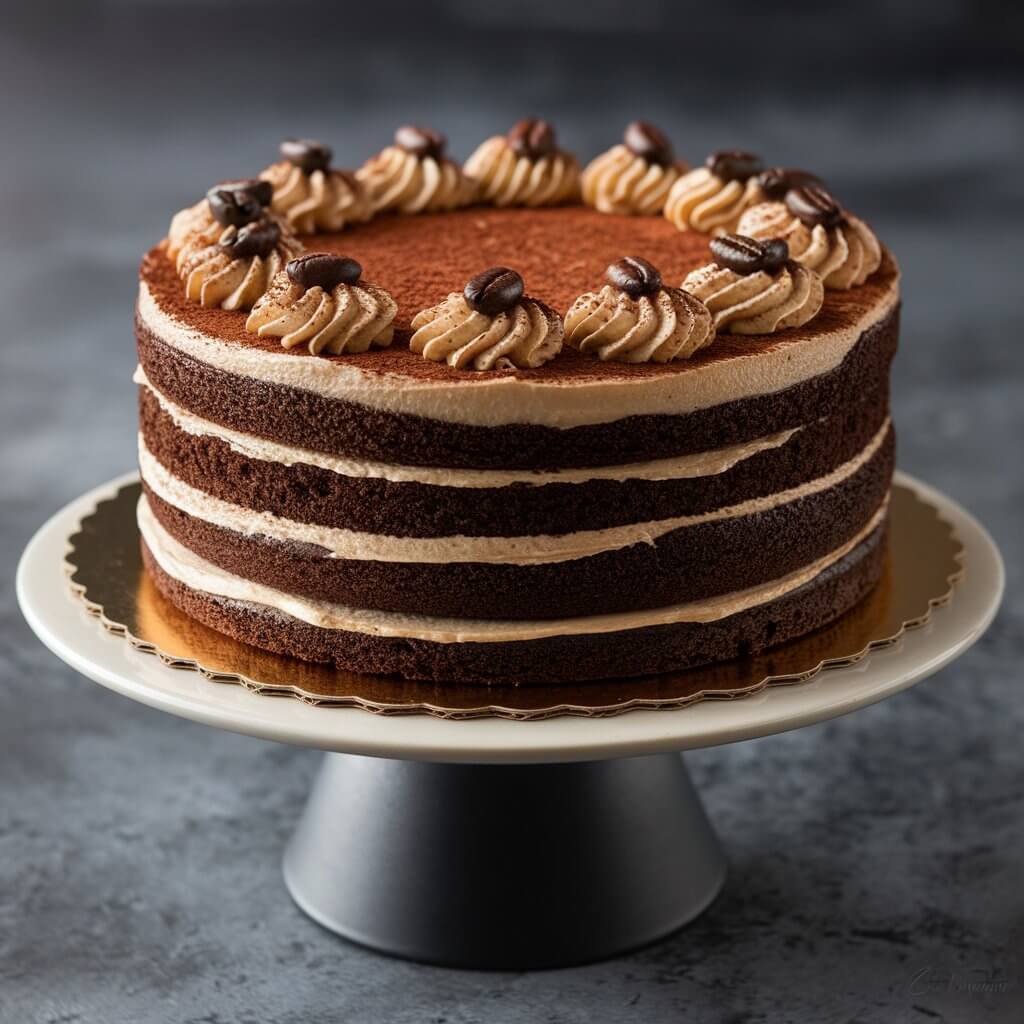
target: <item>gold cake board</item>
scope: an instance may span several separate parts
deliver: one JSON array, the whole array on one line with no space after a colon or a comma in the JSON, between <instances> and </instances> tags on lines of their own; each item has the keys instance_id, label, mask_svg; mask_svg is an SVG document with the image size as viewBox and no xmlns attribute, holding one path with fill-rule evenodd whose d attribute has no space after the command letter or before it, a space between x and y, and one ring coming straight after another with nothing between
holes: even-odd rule
<instances>
[{"instance_id":1,"label":"gold cake board","mask_svg":"<svg viewBox=\"0 0 1024 1024\"><path fill-rule=\"evenodd\" d=\"M961 546L949 524L910 488L897 484L892 491L888 550L882 580L871 595L829 627L752 657L664 675L550 686L472 685L405 680L399 677L361 675L266 652L226 637L181 612L160 594L142 566L135 512L140 486L133 482L97 505L70 538L67 567L73 588L108 632L123 636L135 649L152 654L171 667L198 672L214 683L240 685L262 695L290 697L323 707L357 707L376 714L422 714L454 719L497 717L527 720L572 715L595 717L617 715L636 709L676 709L705 700L743 698L770 686L805 683L825 671L854 664L871 651L897 642L905 630L925 624L934 608L948 603L963 571Z\"/></svg>"}]
</instances>

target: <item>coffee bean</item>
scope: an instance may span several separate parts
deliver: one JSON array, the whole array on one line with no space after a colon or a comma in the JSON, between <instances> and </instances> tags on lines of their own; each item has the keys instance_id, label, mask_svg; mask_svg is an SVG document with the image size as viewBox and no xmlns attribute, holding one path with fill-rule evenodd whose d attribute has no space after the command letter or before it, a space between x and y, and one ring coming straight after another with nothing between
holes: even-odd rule
<instances>
[{"instance_id":1,"label":"coffee bean","mask_svg":"<svg viewBox=\"0 0 1024 1024\"><path fill-rule=\"evenodd\" d=\"M548 155L555 151L556 145L555 132L549 121L538 119L524 119L517 122L507 134L506 138L510 147L517 155L537 159Z\"/></svg>"},{"instance_id":2,"label":"coffee bean","mask_svg":"<svg viewBox=\"0 0 1024 1024\"><path fill-rule=\"evenodd\" d=\"M309 175L316 171L326 171L329 167L333 155L330 148L317 140L307 139L285 139L280 146L280 154L283 159L291 163Z\"/></svg>"},{"instance_id":3,"label":"coffee bean","mask_svg":"<svg viewBox=\"0 0 1024 1024\"><path fill-rule=\"evenodd\" d=\"M243 259L268 256L276 246L280 238L280 229L277 223L268 219L262 219L244 225L237 230L233 237L222 243L222 246L232 258Z\"/></svg>"},{"instance_id":4,"label":"coffee bean","mask_svg":"<svg viewBox=\"0 0 1024 1024\"><path fill-rule=\"evenodd\" d=\"M421 158L429 157L439 161L443 156L446 144L445 137L432 129L411 125L402 125L395 133L394 142L400 148L411 154Z\"/></svg>"},{"instance_id":5,"label":"coffee bean","mask_svg":"<svg viewBox=\"0 0 1024 1024\"><path fill-rule=\"evenodd\" d=\"M504 267L492 267L473 277L466 285L463 293L466 301L473 309L487 316L495 316L510 309L521 299L524 289L523 280L517 272Z\"/></svg>"},{"instance_id":6,"label":"coffee bean","mask_svg":"<svg viewBox=\"0 0 1024 1024\"><path fill-rule=\"evenodd\" d=\"M339 284L355 284L361 276L362 267L356 260L329 253L305 253L289 261L286 265L286 272L293 282L307 289L317 286L329 291Z\"/></svg>"},{"instance_id":7,"label":"coffee bean","mask_svg":"<svg viewBox=\"0 0 1024 1024\"><path fill-rule=\"evenodd\" d=\"M644 121L633 121L626 127L623 138L624 143L631 152L649 163L664 166L672 164L674 156L672 146L667 137L656 126Z\"/></svg>"},{"instance_id":8,"label":"coffee bean","mask_svg":"<svg viewBox=\"0 0 1024 1024\"><path fill-rule=\"evenodd\" d=\"M654 295L662 286L662 279L659 271L648 261L639 257L624 257L608 266L605 276L612 285L634 298L646 295Z\"/></svg>"},{"instance_id":9,"label":"coffee bean","mask_svg":"<svg viewBox=\"0 0 1024 1024\"><path fill-rule=\"evenodd\" d=\"M711 240L709 248L717 264L742 275L748 275L762 270L771 273L777 272L788 259L789 253L787 242L780 239L757 240L744 235L728 234Z\"/></svg>"},{"instance_id":10,"label":"coffee bean","mask_svg":"<svg viewBox=\"0 0 1024 1024\"><path fill-rule=\"evenodd\" d=\"M224 183L210 189L206 196L211 214L217 222L224 226L234 226L239 227L262 216L264 207L270 204L272 196L272 187L269 182L264 182L257 179L250 179L242 181Z\"/></svg>"},{"instance_id":11,"label":"coffee bean","mask_svg":"<svg viewBox=\"0 0 1024 1024\"><path fill-rule=\"evenodd\" d=\"M818 226L833 227L842 222L844 212L834 198L823 187L812 185L808 185L790 190L785 194L785 204L788 210L806 226Z\"/></svg>"},{"instance_id":12,"label":"coffee bean","mask_svg":"<svg viewBox=\"0 0 1024 1024\"><path fill-rule=\"evenodd\" d=\"M735 180L744 181L762 171L763 165L759 157L749 152L734 150L715 151L708 156L705 163L708 169L717 177L726 182Z\"/></svg>"},{"instance_id":13,"label":"coffee bean","mask_svg":"<svg viewBox=\"0 0 1024 1024\"><path fill-rule=\"evenodd\" d=\"M823 182L815 175L807 171L795 168L774 167L764 170L759 176L759 184L766 198L773 200L781 200L790 189L802 187L806 185L816 185L823 188Z\"/></svg>"},{"instance_id":14,"label":"coffee bean","mask_svg":"<svg viewBox=\"0 0 1024 1024\"><path fill-rule=\"evenodd\" d=\"M789 262L789 249L786 241L780 238L762 239L762 265L761 269L770 274L774 274Z\"/></svg>"}]
</instances>

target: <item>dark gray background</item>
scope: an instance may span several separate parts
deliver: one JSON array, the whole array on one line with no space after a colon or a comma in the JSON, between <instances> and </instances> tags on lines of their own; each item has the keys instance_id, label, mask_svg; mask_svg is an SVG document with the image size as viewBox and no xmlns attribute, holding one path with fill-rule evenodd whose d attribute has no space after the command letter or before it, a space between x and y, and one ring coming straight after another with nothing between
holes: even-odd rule
<instances>
[{"instance_id":1,"label":"dark gray background","mask_svg":"<svg viewBox=\"0 0 1024 1024\"><path fill-rule=\"evenodd\" d=\"M0 198L2 586L0 612L0 1022L394 1022L1013 1021L1024 1013L1024 807L1021 753L1024 608L1020 590L1024 347L1021 224L1024 153L1021 7L861 3L830 15L787 3L711 4L577 2L322 5L151 2L8 5L0 40ZM279 856L317 763L316 754L214 732L134 705L81 680L35 642L15 607L12 576L19 551L40 522L67 500L134 463L131 315L136 262L178 209L216 180L259 171L284 135L320 135L351 165L386 143L397 122L416 119L447 131L456 155L529 112L556 118L564 143L586 158L617 139L624 122L638 115L660 123L692 162L714 147L738 145L820 171L854 210L870 219L905 269L904 336L894 381L901 464L965 502L993 531L1008 561L1010 586L1003 614L970 655L923 686L853 716L795 733L692 755L691 764L730 851L732 870L724 895L702 919L667 942L612 963L538 975L461 973L385 960L324 933L291 905L279 880ZM987 996L950 990L960 983L995 977L1007 991Z\"/></svg>"}]
</instances>

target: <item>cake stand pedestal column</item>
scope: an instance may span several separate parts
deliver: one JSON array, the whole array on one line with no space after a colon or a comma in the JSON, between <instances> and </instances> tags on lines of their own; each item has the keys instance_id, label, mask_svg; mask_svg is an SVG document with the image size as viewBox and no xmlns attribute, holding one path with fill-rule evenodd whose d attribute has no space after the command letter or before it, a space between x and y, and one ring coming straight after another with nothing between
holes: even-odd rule
<instances>
[{"instance_id":1,"label":"cake stand pedestal column","mask_svg":"<svg viewBox=\"0 0 1024 1024\"><path fill-rule=\"evenodd\" d=\"M450 764L328 754L283 861L286 885L300 907L321 924L359 943L406 958L456 966L507 968L546 967L594 960L620 953L665 935L698 915L714 899L725 878L725 858L679 754L557 764Z\"/></svg>"}]
</instances>

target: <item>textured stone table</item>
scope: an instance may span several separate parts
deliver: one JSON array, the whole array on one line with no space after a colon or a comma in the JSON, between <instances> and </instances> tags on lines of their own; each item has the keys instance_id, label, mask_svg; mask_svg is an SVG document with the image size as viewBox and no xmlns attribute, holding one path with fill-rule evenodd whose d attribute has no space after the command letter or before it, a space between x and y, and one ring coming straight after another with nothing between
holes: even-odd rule
<instances>
[{"instance_id":1,"label":"textured stone table","mask_svg":"<svg viewBox=\"0 0 1024 1024\"><path fill-rule=\"evenodd\" d=\"M257 1022L273 1024L416 1022L922 1021L1006 1022L1024 1019L1024 802L1020 735L1024 729L1022 556L1024 327L1019 234L1022 94L1005 72L1013 25L984 43L994 56L986 75L954 49L962 28L947 21L918 36L912 7L892 22L908 48L883 43L868 57L853 42L829 63L833 78L823 86L801 51L823 37L853 39L854 25L794 22L777 82L724 95L673 72L673 37L660 35L654 5L639 5L624 48L610 7L593 12L589 33L575 34L569 14L531 1L522 8L553 31L537 38L520 29L502 43L530 69L505 89L482 88L490 61L489 12L452 4L437 24L421 11L391 39L373 32L369 13L352 14L371 45L362 55L338 26L315 31L289 12L289 40L270 43L281 15L257 3L200 18L199 7L147 4L145 17L116 5L69 4L62 19L12 15L0 44L5 140L0 185L4 227L0 252L2 435L0 582L0 1022ZM279 879L280 853L305 796L318 755L216 732L129 703L79 678L36 643L14 605L13 570L22 546L42 519L71 497L134 463L131 313L136 259L176 210L215 180L259 169L284 134L324 135L352 163L385 141L394 123L412 118L447 128L456 154L531 109L557 115L568 146L592 154L638 112L665 126L689 158L737 142L822 172L853 208L873 222L905 266L904 340L894 380L901 465L966 503L993 531L1009 564L1005 610L970 655L922 686L858 714L795 733L694 754L689 761L729 850L732 871L721 899L700 920L664 943L610 963L544 974L468 973L389 961L325 933L293 907ZM311 87L283 98L278 71L311 45L320 71ZM735 42L744 57L758 58L757 35ZM729 38L723 23L705 28L715 45ZM617 78L603 74L602 61L616 59Z\"/></svg>"}]
</instances>

